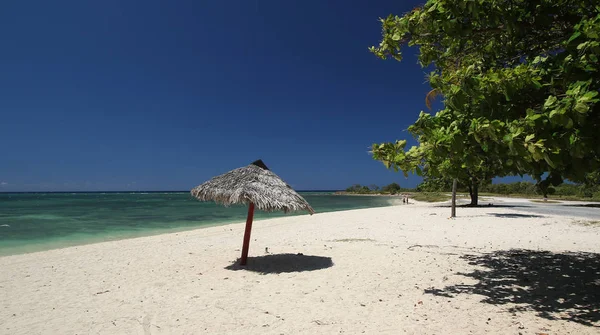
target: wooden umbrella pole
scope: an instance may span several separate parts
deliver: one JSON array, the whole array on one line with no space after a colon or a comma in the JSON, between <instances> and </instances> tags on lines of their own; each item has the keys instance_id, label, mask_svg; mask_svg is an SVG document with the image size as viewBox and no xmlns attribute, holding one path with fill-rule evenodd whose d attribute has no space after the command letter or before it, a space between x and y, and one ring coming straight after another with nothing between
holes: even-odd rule
<instances>
[{"instance_id":1,"label":"wooden umbrella pole","mask_svg":"<svg viewBox=\"0 0 600 335\"><path fill-rule=\"evenodd\" d=\"M247 261L251 231L253 219L254 209L254 203L250 203L249 205L247 218L245 231L243 243L242 253L240 263L240 265L246 265Z\"/></svg>"}]
</instances>

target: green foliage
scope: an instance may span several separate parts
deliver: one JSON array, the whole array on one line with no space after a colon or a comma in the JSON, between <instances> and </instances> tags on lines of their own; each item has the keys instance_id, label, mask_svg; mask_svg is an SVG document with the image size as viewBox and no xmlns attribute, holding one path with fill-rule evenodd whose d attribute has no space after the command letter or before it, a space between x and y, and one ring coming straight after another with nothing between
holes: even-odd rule
<instances>
[{"instance_id":1,"label":"green foliage","mask_svg":"<svg viewBox=\"0 0 600 335\"><path fill-rule=\"evenodd\" d=\"M418 186L417 184L416 190L420 192L451 192L452 188L452 183L453 183L452 179L446 178L437 178L425 177L423 181ZM458 186L459 191L462 191L462 187Z\"/></svg>"},{"instance_id":2,"label":"green foliage","mask_svg":"<svg viewBox=\"0 0 600 335\"><path fill-rule=\"evenodd\" d=\"M409 173L424 174L432 178L458 179L462 185L471 185L476 196L478 185L487 183L496 176L529 174L535 178L542 193L548 193L565 179L586 183L590 172L600 169L600 108L598 103L600 86L600 6L596 0L517 0L511 1L489 0L430 0L424 5L403 16L390 16L382 20L383 38L379 46L369 49L380 58L402 60L402 49L405 45L418 47L421 66L434 68L428 77L432 89L443 97L444 108L433 115L421 112L419 119L408 129L420 144L406 150L406 140L390 143L374 144L372 150L374 159L382 161L386 167Z\"/></svg>"},{"instance_id":3,"label":"green foliage","mask_svg":"<svg viewBox=\"0 0 600 335\"><path fill-rule=\"evenodd\" d=\"M356 184L352 186L347 188L346 191L346 192L350 193L361 194L367 194L371 193L371 189L370 188L366 186L361 186L360 184Z\"/></svg>"},{"instance_id":4,"label":"green foliage","mask_svg":"<svg viewBox=\"0 0 600 335\"><path fill-rule=\"evenodd\" d=\"M535 184L528 182L514 182L516 183L500 184L488 184L482 187L480 191L484 192L503 195L535 195L539 194Z\"/></svg>"},{"instance_id":5,"label":"green foliage","mask_svg":"<svg viewBox=\"0 0 600 335\"><path fill-rule=\"evenodd\" d=\"M382 192L392 194L392 195L400 192L407 189L403 189L399 184L395 183L392 183L382 188Z\"/></svg>"},{"instance_id":6,"label":"green foliage","mask_svg":"<svg viewBox=\"0 0 600 335\"><path fill-rule=\"evenodd\" d=\"M360 185L361 184L356 184L346 189L345 192L349 193L358 194L376 194L374 193L392 194L393 195L402 192L412 191L411 189L403 188L397 183L392 183L380 188L376 185L370 185L369 187Z\"/></svg>"},{"instance_id":7,"label":"green foliage","mask_svg":"<svg viewBox=\"0 0 600 335\"><path fill-rule=\"evenodd\" d=\"M549 188L547 193L553 196L553 198L557 198L587 200L600 200L600 184L576 184L564 183L558 186ZM514 182L516 183L500 184L490 184L482 186L481 192L503 195L522 196L542 196L543 192L534 184L530 182Z\"/></svg>"},{"instance_id":8,"label":"green foliage","mask_svg":"<svg viewBox=\"0 0 600 335\"><path fill-rule=\"evenodd\" d=\"M441 202L449 200L452 197L446 194L435 192L420 192L411 195L411 198L417 201L430 202Z\"/></svg>"},{"instance_id":9,"label":"green foliage","mask_svg":"<svg viewBox=\"0 0 600 335\"><path fill-rule=\"evenodd\" d=\"M346 192L354 194L370 194L379 193L392 195L405 192L410 192L413 199L420 201L443 201L448 199L452 188L452 180L441 178L430 178L426 177L423 182L416 187L416 189L402 188L398 183L392 183L381 188L369 187L356 184L346 189ZM594 182L577 184L565 183L558 186L549 188L548 193L554 198L577 200L589 200L600 201L600 183ZM504 183L495 184L489 183L480 184L480 191L489 194L509 196L539 197L544 194L535 183L524 182ZM468 192L469 185L464 185L458 184L458 192Z\"/></svg>"}]
</instances>

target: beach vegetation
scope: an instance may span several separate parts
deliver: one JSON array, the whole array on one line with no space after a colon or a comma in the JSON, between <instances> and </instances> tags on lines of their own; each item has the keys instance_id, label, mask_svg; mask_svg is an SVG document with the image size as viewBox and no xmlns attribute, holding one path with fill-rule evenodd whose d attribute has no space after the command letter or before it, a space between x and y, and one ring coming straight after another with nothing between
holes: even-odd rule
<instances>
[{"instance_id":1,"label":"beach vegetation","mask_svg":"<svg viewBox=\"0 0 600 335\"><path fill-rule=\"evenodd\" d=\"M403 193L409 194L411 198L420 201L430 201L428 199L443 199L438 201L443 201L449 199L452 188L452 181L448 179L442 179L424 178L424 180L414 188L405 188L395 183L390 184L379 188L379 191L373 191L367 187L359 185L354 185L346 189L342 194L372 194L391 195ZM540 199L544 196L534 182L521 181L520 182L504 183L485 183L481 184L478 196L478 200L484 200L483 196L495 196L536 199ZM548 189L547 199L562 200L600 201L600 184L584 183L577 184L569 183L565 183ZM468 185L460 184L459 182L457 189L459 197L471 197Z\"/></svg>"},{"instance_id":2,"label":"beach vegetation","mask_svg":"<svg viewBox=\"0 0 600 335\"><path fill-rule=\"evenodd\" d=\"M394 195L403 192L414 191L413 189L401 187L398 183L392 183L382 187L375 185L366 186L358 184L353 185L349 187L345 190L345 193L356 194L385 194Z\"/></svg>"},{"instance_id":3,"label":"beach vegetation","mask_svg":"<svg viewBox=\"0 0 600 335\"><path fill-rule=\"evenodd\" d=\"M413 173L432 179L457 180L469 189L472 205L476 205L480 188L490 184L492 178L513 175L528 175L534 178L536 190L543 196L551 195L566 180L579 183L597 182L600 165L600 108L599 102L600 80L600 5L595 0L542 0L538 1L458 0L431 0L401 16L391 15L381 20L382 38L378 46L371 47L370 51L380 58L402 60L404 47L417 46L420 65L431 72L426 76L432 91L424 98L427 109L434 109L439 98L441 105L434 114L422 111L414 124L407 129L418 140L418 145L407 148L407 140L372 144L373 158L382 162L388 168L408 174Z\"/></svg>"},{"instance_id":4,"label":"beach vegetation","mask_svg":"<svg viewBox=\"0 0 600 335\"><path fill-rule=\"evenodd\" d=\"M416 201L429 202L441 202L446 201L451 199L450 195L446 193L436 192L419 192L411 194L410 198L416 200Z\"/></svg>"},{"instance_id":5,"label":"beach vegetation","mask_svg":"<svg viewBox=\"0 0 600 335\"><path fill-rule=\"evenodd\" d=\"M367 186L363 186L359 184L356 184L351 186L346 189L346 192L356 194L368 194L375 193Z\"/></svg>"},{"instance_id":6,"label":"beach vegetation","mask_svg":"<svg viewBox=\"0 0 600 335\"><path fill-rule=\"evenodd\" d=\"M404 190L408 190L401 187L399 184L395 183L392 183L383 187L382 188L382 192L391 194L395 194L399 193Z\"/></svg>"}]
</instances>

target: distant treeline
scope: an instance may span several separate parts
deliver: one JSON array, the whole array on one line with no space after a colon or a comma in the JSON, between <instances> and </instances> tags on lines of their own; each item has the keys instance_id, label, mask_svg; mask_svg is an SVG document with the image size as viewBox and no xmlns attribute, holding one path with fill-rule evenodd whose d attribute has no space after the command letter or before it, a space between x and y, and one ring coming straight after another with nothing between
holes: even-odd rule
<instances>
[{"instance_id":1,"label":"distant treeline","mask_svg":"<svg viewBox=\"0 0 600 335\"><path fill-rule=\"evenodd\" d=\"M357 194L379 194L377 193L384 194L395 194L404 192L415 191L414 189L402 188L399 184L395 183L391 183L391 184L381 187L377 185L364 186L359 184L356 184L346 189L345 192Z\"/></svg>"},{"instance_id":2,"label":"distant treeline","mask_svg":"<svg viewBox=\"0 0 600 335\"><path fill-rule=\"evenodd\" d=\"M596 200L600 200L600 185L571 184L563 183L562 185L548 188L548 194L552 196L561 197L566 197L587 198ZM517 195L521 194L524 195L541 195L541 193L533 183L529 182L515 182L517 183L503 184L493 184L485 185L481 188L481 192L508 195L514 194Z\"/></svg>"},{"instance_id":3,"label":"distant treeline","mask_svg":"<svg viewBox=\"0 0 600 335\"><path fill-rule=\"evenodd\" d=\"M542 195L538 187L533 182L516 182L512 183L485 184L480 186L479 192L484 193L488 193L504 195L526 195L531 196ZM574 184L564 183L560 185L548 188L548 193L550 196L561 197L588 198L589 199L600 200L600 185L580 184ZM428 184L422 183L417 187L416 191L433 192L451 192L451 184L445 185ZM458 185L457 192L468 192L468 188L461 185Z\"/></svg>"},{"instance_id":4,"label":"distant treeline","mask_svg":"<svg viewBox=\"0 0 600 335\"><path fill-rule=\"evenodd\" d=\"M451 192L452 188L451 182L428 181L420 184L415 188L402 188L398 183L393 183L386 186L380 187L376 185L365 186L357 184L350 187L344 190L349 193L362 194L394 194L406 192ZM558 186L552 187L547 192L552 196L570 198L578 198L596 200L600 200L600 185L572 184L564 183ZM480 192L504 195L510 195L541 196L541 193L534 183L530 182L516 182L512 183L504 183L480 185ZM457 190L459 192L468 192L468 188L459 184Z\"/></svg>"}]
</instances>

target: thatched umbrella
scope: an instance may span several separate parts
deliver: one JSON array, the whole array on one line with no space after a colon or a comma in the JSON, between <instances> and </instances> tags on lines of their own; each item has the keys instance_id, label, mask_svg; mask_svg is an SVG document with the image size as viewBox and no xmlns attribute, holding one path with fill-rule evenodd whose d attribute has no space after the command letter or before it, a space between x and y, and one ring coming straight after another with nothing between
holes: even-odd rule
<instances>
[{"instance_id":1,"label":"thatched umbrella","mask_svg":"<svg viewBox=\"0 0 600 335\"><path fill-rule=\"evenodd\" d=\"M262 160L258 160L247 166L236 169L215 177L191 190L191 195L202 201L213 201L228 206L232 204L249 204L240 265L246 265L250 238L254 211L255 207L266 212L282 211L286 213L294 211L307 210L311 215L315 212L305 199L296 192L279 177L268 169Z\"/></svg>"}]
</instances>

